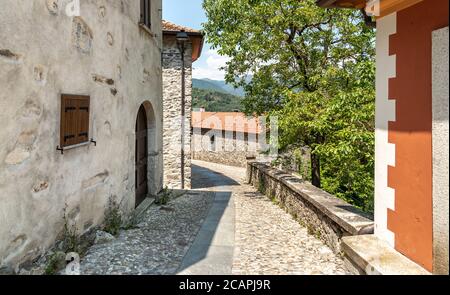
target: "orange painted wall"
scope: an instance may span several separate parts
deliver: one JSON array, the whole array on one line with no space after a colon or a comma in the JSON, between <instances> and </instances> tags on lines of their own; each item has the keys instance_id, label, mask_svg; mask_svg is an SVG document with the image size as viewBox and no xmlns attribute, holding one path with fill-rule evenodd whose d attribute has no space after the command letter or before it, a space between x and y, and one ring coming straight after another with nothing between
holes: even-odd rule
<instances>
[{"instance_id":1,"label":"orange painted wall","mask_svg":"<svg viewBox=\"0 0 450 295\"><path fill-rule=\"evenodd\" d=\"M397 12L397 33L390 37L390 55L396 54L396 78L389 80L389 98L396 100L396 122L390 122L388 129L389 142L396 145L396 162L395 167L388 167L388 185L395 190L395 211L388 210L388 227L395 235L395 249L432 272L432 127L431 48L432 44L431 35L433 30L448 26L448 18L449 0L425 0L413 6Z\"/></svg>"}]
</instances>

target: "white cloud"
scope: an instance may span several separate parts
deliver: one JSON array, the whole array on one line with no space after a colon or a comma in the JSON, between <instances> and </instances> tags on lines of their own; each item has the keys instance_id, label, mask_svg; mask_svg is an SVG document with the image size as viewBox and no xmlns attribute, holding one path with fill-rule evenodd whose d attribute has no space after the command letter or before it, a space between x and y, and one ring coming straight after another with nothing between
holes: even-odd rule
<instances>
[{"instance_id":1,"label":"white cloud","mask_svg":"<svg viewBox=\"0 0 450 295\"><path fill-rule=\"evenodd\" d=\"M198 79L202 79L206 78L214 80L224 80L225 72L226 71L219 69L227 64L225 63L231 59L226 56L222 56L218 54L217 50L209 49L205 54L206 60L206 64L196 67L194 63L193 77Z\"/></svg>"}]
</instances>

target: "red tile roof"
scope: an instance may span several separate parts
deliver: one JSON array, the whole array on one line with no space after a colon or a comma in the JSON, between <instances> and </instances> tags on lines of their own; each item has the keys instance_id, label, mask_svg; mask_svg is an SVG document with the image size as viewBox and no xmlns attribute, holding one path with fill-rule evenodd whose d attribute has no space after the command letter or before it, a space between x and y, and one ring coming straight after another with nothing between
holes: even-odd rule
<instances>
[{"instance_id":1,"label":"red tile roof","mask_svg":"<svg viewBox=\"0 0 450 295\"><path fill-rule=\"evenodd\" d=\"M201 31L175 24L165 20L162 20L162 30L168 32L176 32L184 30L185 32L190 33L201 33Z\"/></svg>"},{"instance_id":2,"label":"red tile roof","mask_svg":"<svg viewBox=\"0 0 450 295\"><path fill-rule=\"evenodd\" d=\"M192 112L192 127L194 128L211 129L227 131L250 133L254 133L258 134L263 132L262 126L258 118L251 118L242 113L234 112Z\"/></svg>"}]
</instances>

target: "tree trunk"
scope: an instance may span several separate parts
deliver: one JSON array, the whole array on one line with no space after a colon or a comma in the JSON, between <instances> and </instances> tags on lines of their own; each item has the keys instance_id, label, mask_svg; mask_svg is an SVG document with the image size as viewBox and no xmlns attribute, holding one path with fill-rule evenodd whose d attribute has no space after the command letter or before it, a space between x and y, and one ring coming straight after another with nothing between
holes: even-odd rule
<instances>
[{"instance_id":1,"label":"tree trunk","mask_svg":"<svg viewBox=\"0 0 450 295\"><path fill-rule=\"evenodd\" d=\"M320 161L319 156L318 156L313 153L311 153L311 171L312 175L311 180L312 178L312 184L320 189L321 185L320 166Z\"/></svg>"}]
</instances>

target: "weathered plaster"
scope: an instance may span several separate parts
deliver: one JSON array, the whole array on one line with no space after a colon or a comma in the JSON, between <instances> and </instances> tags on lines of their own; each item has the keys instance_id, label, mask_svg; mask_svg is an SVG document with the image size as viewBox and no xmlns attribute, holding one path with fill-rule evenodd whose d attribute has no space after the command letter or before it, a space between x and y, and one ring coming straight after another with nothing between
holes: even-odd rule
<instances>
[{"instance_id":1,"label":"weathered plaster","mask_svg":"<svg viewBox=\"0 0 450 295\"><path fill-rule=\"evenodd\" d=\"M81 0L81 17L68 17L65 13L65 7L69 0L32 1L3 0L0 12L0 118L0 216L0 265L7 264L16 267L23 262L37 257L52 245L63 227L63 210L67 205L67 212L81 233L102 222L109 198L114 198L120 203L123 211L128 214L134 209L135 195L134 191L135 133L136 118L139 107L145 101L153 107L154 120L150 138L152 147L151 170L152 190L157 191L162 188L162 101L161 56L162 39L160 20L161 0L154 1L153 23L154 37L139 28L140 10L138 1ZM97 146L89 145L70 150L63 155L55 150L59 141L60 93L91 95L91 119L90 134L97 142ZM94 78L103 77L100 81Z\"/></svg>"},{"instance_id":2,"label":"weathered plaster","mask_svg":"<svg viewBox=\"0 0 450 295\"><path fill-rule=\"evenodd\" d=\"M449 166L449 84L449 27L433 31L432 36L432 102L433 121L432 125L433 151L433 273L442 274L449 274Z\"/></svg>"}]
</instances>

